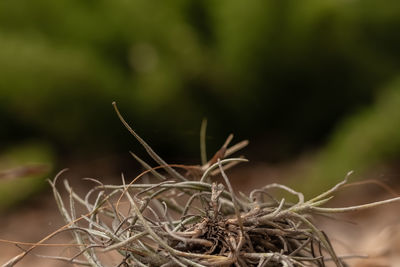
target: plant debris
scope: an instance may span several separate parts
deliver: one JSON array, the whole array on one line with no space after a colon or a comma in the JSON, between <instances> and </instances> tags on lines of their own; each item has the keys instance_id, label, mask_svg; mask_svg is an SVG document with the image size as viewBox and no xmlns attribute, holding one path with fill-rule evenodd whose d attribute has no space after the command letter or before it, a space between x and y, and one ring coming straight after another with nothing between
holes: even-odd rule
<instances>
[{"instance_id":1,"label":"plant debris","mask_svg":"<svg viewBox=\"0 0 400 267\"><path fill-rule=\"evenodd\" d=\"M322 206L331 199L333 194L346 184L348 174L344 181L329 190L310 200L305 200L303 194L281 184L270 184L254 190L248 195L234 192L225 171L234 165L247 160L242 157L230 158L228 157L248 144L247 140L228 148L233 136L229 136L226 142L210 161L206 161L204 139L201 143L202 159L202 166L169 165L156 154L145 141L138 136L124 120L115 106L118 116L127 128L143 146L159 166L152 167L131 152L132 156L147 169L128 184L122 174L122 183L118 185L106 185L97 180L91 179L96 185L83 197L77 195L65 179L64 185L69 195L69 205L66 204L56 186L59 174L54 180L50 181L58 207L66 222L65 226L2 266L12 266L19 261L36 246L57 234L67 231L72 233L75 243L75 253L68 257L50 256L45 257L65 261L75 265L92 266L110 266L102 260L107 253L119 254L118 266L288 266L325 266L328 261L339 267L346 266L344 259L336 254L327 235L312 223L312 215L353 211L372 207L400 200L399 197L364 205L341 208L326 208ZM283 198L278 199L272 193L273 190L282 190L285 194L294 196L297 201L291 202ZM201 137L205 138L205 122L202 123ZM83 215L77 216L78 207L85 210ZM218 183L214 177L220 175L223 179Z\"/></svg>"}]
</instances>

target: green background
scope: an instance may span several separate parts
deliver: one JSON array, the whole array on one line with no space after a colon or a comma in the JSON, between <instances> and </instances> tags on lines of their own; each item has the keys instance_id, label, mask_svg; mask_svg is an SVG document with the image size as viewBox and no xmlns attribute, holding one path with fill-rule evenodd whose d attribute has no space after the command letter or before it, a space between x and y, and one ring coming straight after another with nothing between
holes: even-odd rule
<instances>
[{"instance_id":1,"label":"green background","mask_svg":"<svg viewBox=\"0 0 400 267\"><path fill-rule=\"evenodd\" d=\"M100 153L121 153L136 147L135 142L123 128L112 110L111 102L115 100L127 120L164 158L196 158L198 154L198 138L201 119L207 117L209 122L208 151L214 151L231 131L241 138L248 138L253 142L249 150L263 160L274 162L289 160L310 149L318 151L314 165L307 177L322 177L328 183L341 179L350 168L362 173L373 166L398 159L400 154L400 84L398 80L400 60L400 2L396 0L381 2L370 0L338 1L227 0L161 1L137 0L78 0L2 0L0 4L0 144L2 151L32 140L44 143L53 151L51 163L76 156L94 157Z\"/></svg>"}]
</instances>

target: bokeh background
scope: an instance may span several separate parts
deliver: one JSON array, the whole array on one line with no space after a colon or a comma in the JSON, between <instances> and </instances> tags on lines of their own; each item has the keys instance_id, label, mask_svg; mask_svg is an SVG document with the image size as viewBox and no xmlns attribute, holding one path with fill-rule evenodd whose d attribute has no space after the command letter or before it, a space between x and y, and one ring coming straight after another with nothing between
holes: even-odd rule
<instances>
[{"instance_id":1,"label":"bokeh background","mask_svg":"<svg viewBox=\"0 0 400 267\"><path fill-rule=\"evenodd\" d=\"M107 158L110 165L124 162L128 149L144 156L142 149L123 127L112 109L111 102L116 101L123 115L137 131L169 163L199 164L199 134L201 119L208 118L208 153L210 158L231 131L237 135L235 140L250 139L251 143L245 154L254 161L276 164L293 161L306 155L311 163L290 182L310 192L335 184L350 170L355 170L355 179L364 177L371 171L379 176L389 169L393 181L397 181L396 168L400 154L400 1L388 0L383 3L373 0L306 0L302 1L262 0L241 1L237 0L150 1L146 0L85 0L1 0L0 5L0 89L1 207L8 207L15 199L47 186L42 183L36 187L30 181L52 177L59 170L79 162L81 169L87 159Z\"/></svg>"},{"instance_id":2,"label":"bokeh background","mask_svg":"<svg viewBox=\"0 0 400 267\"><path fill-rule=\"evenodd\" d=\"M122 114L137 132L169 163L200 164L199 135L202 118L208 118L207 149L209 159L223 143L229 133L235 133L235 141L249 138L250 144L243 153L252 161L234 175L234 185L244 189L253 185L266 184L275 178L309 195L316 194L343 179L348 171L354 170L353 181L372 178L396 188L400 185L400 2L396 0L301 0L224 0L160 1L138 0L1 0L0 5L0 191L0 238L35 242L48 233L50 228L62 225L46 181L63 168L69 167L68 179L79 181L85 175L118 183L120 172L132 174L141 170L127 152L131 150L148 160L143 149L121 124L112 108L111 101L116 101ZM382 198L376 188L365 191L355 189L350 203L368 202ZM378 221L398 221L396 210L387 210L387 215L366 214L367 225L382 229ZM19 250L1 242L3 257L14 256ZM361 240L353 234L359 230L341 231L353 240ZM374 235L369 227L364 239ZM36 263L30 260L26 267ZM398 262L386 266L398 266Z\"/></svg>"}]
</instances>

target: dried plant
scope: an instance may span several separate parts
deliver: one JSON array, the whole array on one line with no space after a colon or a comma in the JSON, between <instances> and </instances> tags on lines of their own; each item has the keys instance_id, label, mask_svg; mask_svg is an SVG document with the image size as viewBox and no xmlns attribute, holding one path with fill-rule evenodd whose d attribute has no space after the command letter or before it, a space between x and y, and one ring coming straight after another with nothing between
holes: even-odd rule
<instances>
[{"instance_id":1,"label":"dried plant","mask_svg":"<svg viewBox=\"0 0 400 267\"><path fill-rule=\"evenodd\" d=\"M93 266L107 266L107 255L119 255L117 266L324 266L329 261L338 266L346 266L342 258L336 254L326 234L315 226L311 221L311 216L317 214L337 213L364 209L400 200L399 197L364 205L341 208L326 208L322 206L329 201L334 193L346 184L348 178L331 189L310 200L306 201L301 193L281 184L270 184L254 190L248 195L234 193L225 170L238 163L247 161L243 157L231 158L228 157L248 144L247 140L228 148L233 136L229 136L226 142L210 161L205 160L205 121L202 125L201 137L202 166L169 165L156 154L145 141L136 134L122 117L114 104L117 113L123 123L142 145L159 166L152 167L131 152L133 157L147 170L127 184L123 175L121 185L106 185L91 178L95 185L84 197L77 195L65 179L64 185L69 195L68 206L63 200L56 184L60 175L50 182L59 209L67 224L2 266L13 266L34 248L55 235L67 231L73 235L75 254L67 257L45 257L69 262L76 265ZM270 193L274 188L296 197L297 201L293 203L275 197ZM83 215L77 216L77 208L86 210ZM221 175L223 179L219 184L213 177Z\"/></svg>"}]
</instances>

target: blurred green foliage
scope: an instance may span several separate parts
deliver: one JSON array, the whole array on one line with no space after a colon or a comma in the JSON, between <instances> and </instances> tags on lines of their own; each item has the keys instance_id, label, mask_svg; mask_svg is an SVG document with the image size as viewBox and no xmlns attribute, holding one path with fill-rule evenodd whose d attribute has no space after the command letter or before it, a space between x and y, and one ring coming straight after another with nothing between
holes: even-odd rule
<instances>
[{"instance_id":1,"label":"blurred green foliage","mask_svg":"<svg viewBox=\"0 0 400 267\"><path fill-rule=\"evenodd\" d=\"M400 79L396 79L381 93L371 108L366 109L346 119L338 128L333 135L329 143L317 156L315 161L308 172L301 174L303 179L297 179L299 184L299 189L306 193L316 193L343 180L347 172L354 169L355 173L350 177L353 181L358 179L365 178L366 171L373 171L383 167L384 164L396 162L400 157Z\"/></svg>"},{"instance_id":2,"label":"blurred green foliage","mask_svg":"<svg viewBox=\"0 0 400 267\"><path fill-rule=\"evenodd\" d=\"M187 149L189 142L196 142L201 117L209 117L210 131L220 141L230 130L253 140L267 137L271 157L284 157L304 147L326 140L328 134L344 116L373 102L382 84L392 79L398 72L400 61L400 1L388 0L384 4L371 0L337 1L228 0L215 1L201 0L190 1L106 0L89 1L73 0L2 0L0 5L0 120L2 127L0 134L0 145L28 137L45 138L57 147L71 152L85 150L95 151L127 145L123 129L113 113L110 103L115 99L128 120L152 143L157 139L157 147L174 148L174 152L165 151L176 156L180 150Z\"/></svg>"},{"instance_id":3,"label":"blurred green foliage","mask_svg":"<svg viewBox=\"0 0 400 267\"><path fill-rule=\"evenodd\" d=\"M45 144L31 142L23 145L15 146L0 154L0 212L1 212L34 194L39 192L47 186L46 179L50 178L49 176L53 169L54 165L54 156L52 150Z\"/></svg>"}]
</instances>

